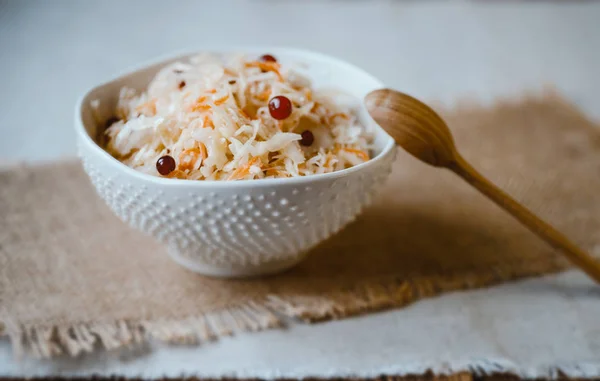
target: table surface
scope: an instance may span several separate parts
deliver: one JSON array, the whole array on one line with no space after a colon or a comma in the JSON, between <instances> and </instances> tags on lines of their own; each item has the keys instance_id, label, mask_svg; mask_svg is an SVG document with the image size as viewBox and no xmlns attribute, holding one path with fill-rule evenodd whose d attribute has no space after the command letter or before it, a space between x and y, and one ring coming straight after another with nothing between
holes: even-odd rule
<instances>
[{"instance_id":1,"label":"table surface","mask_svg":"<svg viewBox=\"0 0 600 381\"><path fill-rule=\"evenodd\" d=\"M497 97L511 97L527 90L540 91L550 83L594 118L600 118L600 3L586 2L445 2L353 1L278 2L272 1L165 2L69 1L37 2L0 0L0 159L38 161L74 155L73 111L77 98L91 86L148 59L173 52L222 45L292 46L325 52L353 62L381 78L388 85L425 99L435 99L451 105L465 96L487 104ZM51 361L14 360L6 340L0 341L0 376L113 375L153 377L191 375L206 377L298 377L422 373L429 369L439 372L511 370L523 376L554 376L557 366L574 376L600 375L600 330L583 331L576 328L600 316L600 304L591 283L577 271L557 276L524 281L484 290L450 294L415 304L409 308L311 326L290 322L287 329L240 335L199 347L167 347L156 344L127 351ZM495 325L483 333L472 328L489 319ZM414 334L414 326L428 327L428 338ZM492 335L498 344L489 346Z\"/></svg>"}]
</instances>

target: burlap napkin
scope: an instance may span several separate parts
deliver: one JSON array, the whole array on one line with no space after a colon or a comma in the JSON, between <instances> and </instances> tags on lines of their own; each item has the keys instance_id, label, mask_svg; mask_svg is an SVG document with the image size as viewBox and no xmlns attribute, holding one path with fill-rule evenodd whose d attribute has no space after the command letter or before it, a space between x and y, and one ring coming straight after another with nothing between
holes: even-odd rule
<instances>
[{"instance_id":1,"label":"burlap napkin","mask_svg":"<svg viewBox=\"0 0 600 381\"><path fill-rule=\"evenodd\" d=\"M561 257L493 204L450 173L425 166L401 152L387 187L361 218L332 239L315 249L306 261L285 274L257 280L223 280L201 277L178 266L168 258L163 247L121 223L98 198L76 160L38 166L21 166L0 172L0 320L16 349L47 357L65 353L75 355L98 348L98 344L110 349L152 338L177 342L204 341L239 330L258 330L280 325L280 314L310 321L344 317L358 313L397 306L446 291L480 287L512 279L552 272L566 268ZM600 239L600 132L576 110L553 95L512 104L498 104L487 109L472 107L445 114L465 157L490 178L586 248L597 252Z\"/></svg>"}]
</instances>

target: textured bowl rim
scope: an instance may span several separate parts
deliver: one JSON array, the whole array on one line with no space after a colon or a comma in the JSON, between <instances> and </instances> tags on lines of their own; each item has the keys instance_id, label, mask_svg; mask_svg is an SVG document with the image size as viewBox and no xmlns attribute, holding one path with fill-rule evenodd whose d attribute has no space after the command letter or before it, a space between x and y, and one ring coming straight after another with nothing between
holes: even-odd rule
<instances>
[{"instance_id":1,"label":"textured bowl rim","mask_svg":"<svg viewBox=\"0 0 600 381\"><path fill-rule=\"evenodd\" d=\"M395 147L395 143L392 137L373 121L373 126L387 137L387 141L379 153L368 161L352 167L338 171L328 173L288 178L262 179L235 181L212 180L192 181L184 179L174 179L155 176L137 171L117 160L96 143L89 135L82 120L82 110L84 102L93 91L116 81L124 79L140 71L150 67L203 52L225 53L252 53L270 51L287 52L301 56L312 57L329 60L340 66L348 68L359 72L382 88L386 87L379 79L357 66L339 58L322 53L303 49L272 46L235 47L219 48L207 47L200 49L182 51L172 54L164 55L135 66L90 88L79 97L75 109L75 129L80 142L86 145L92 151L97 154L115 169L140 180L168 186L235 188L240 187L267 187L277 185L287 185L304 184L330 180L345 177L359 171L366 170L381 161L392 152Z\"/></svg>"}]
</instances>

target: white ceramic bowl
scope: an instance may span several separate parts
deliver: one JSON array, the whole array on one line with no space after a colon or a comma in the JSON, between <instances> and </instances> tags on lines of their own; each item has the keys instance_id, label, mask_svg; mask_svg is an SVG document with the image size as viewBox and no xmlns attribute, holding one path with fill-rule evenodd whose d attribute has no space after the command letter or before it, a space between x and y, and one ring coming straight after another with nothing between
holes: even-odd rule
<instances>
[{"instance_id":1,"label":"white ceramic bowl","mask_svg":"<svg viewBox=\"0 0 600 381\"><path fill-rule=\"evenodd\" d=\"M215 181L190 181L155 177L138 172L117 161L95 143L96 125L90 102L96 99L100 101L99 115L105 120L111 116L117 101L120 88L126 86L140 90L144 89L157 71L170 62L187 58L189 54L152 63L93 88L83 96L76 109L75 123L78 137L78 150L85 169L100 196L122 220L164 243L173 259L185 267L202 274L229 277L251 276L281 271L298 263L312 247L331 236L354 219L369 202L374 190L383 183L390 171L395 152L393 140L379 126L375 127L375 155L370 161L343 171L307 177L223 182ZM262 55L266 52L273 54L284 64L306 63L303 73L312 79L315 87L335 87L361 99L371 90L384 87L380 81L357 67L326 55L293 49L269 48L244 49L243 53ZM376 125L363 108L359 116L364 124ZM239 53L239 50L219 50L217 54Z\"/></svg>"}]
</instances>

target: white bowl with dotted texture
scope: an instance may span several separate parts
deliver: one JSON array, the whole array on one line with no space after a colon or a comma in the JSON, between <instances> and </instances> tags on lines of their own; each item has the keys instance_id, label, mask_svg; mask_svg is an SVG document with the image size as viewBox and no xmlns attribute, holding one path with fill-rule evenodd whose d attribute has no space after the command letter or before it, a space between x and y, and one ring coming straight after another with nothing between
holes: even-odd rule
<instances>
[{"instance_id":1,"label":"white bowl with dotted texture","mask_svg":"<svg viewBox=\"0 0 600 381\"><path fill-rule=\"evenodd\" d=\"M390 171L395 152L394 141L369 117L364 107L359 114L362 123L374 126L375 138L374 157L366 163L338 172L297 178L231 181L191 181L156 177L137 172L113 158L95 142L97 127L90 103L96 99L100 101L99 115L104 121L110 117L118 99L119 91L124 85L142 91L158 70L167 64L191 56L187 54L149 64L94 88L83 96L77 107L75 119L79 154L85 169L98 193L112 210L124 221L166 245L169 253L175 261L193 271L207 275L227 277L243 277L273 273L287 269L302 260L311 248L329 237L353 220L370 201L374 191L383 183ZM310 78L316 88L337 88L361 100L371 90L384 87L380 81L357 67L323 54L291 49L271 48L210 50L219 54L241 52L258 55L268 52L275 55L284 65L301 63L304 67L301 71Z\"/></svg>"}]
</instances>

